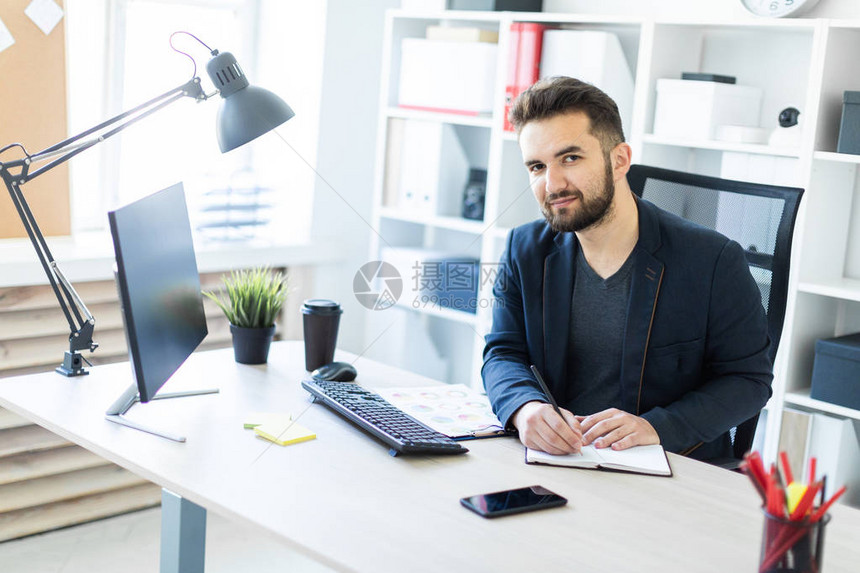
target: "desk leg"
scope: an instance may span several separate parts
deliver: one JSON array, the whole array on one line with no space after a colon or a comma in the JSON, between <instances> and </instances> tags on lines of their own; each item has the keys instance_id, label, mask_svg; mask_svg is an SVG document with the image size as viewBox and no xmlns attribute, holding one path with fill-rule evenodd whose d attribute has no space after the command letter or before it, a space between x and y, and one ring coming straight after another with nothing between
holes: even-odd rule
<instances>
[{"instance_id":1,"label":"desk leg","mask_svg":"<svg viewBox=\"0 0 860 573\"><path fill-rule=\"evenodd\" d=\"M205 558L206 510L199 506L163 488L162 493L162 515L161 538L160 573L203 573Z\"/></svg>"}]
</instances>

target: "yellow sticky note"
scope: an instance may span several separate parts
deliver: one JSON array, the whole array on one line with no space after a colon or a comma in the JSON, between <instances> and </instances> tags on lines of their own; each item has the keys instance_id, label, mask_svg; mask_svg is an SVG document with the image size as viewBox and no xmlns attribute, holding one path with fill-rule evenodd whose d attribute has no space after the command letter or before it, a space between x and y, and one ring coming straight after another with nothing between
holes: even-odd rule
<instances>
[{"instance_id":1,"label":"yellow sticky note","mask_svg":"<svg viewBox=\"0 0 860 573\"><path fill-rule=\"evenodd\" d=\"M795 512L794 511L807 489L807 486L804 485L797 482L793 482L786 487L787 504L789 513Z\"/></svg>"},{"instance_id":2,"label":"yellow sticky note","mask_svg":"<svg viewBox=\"0 0 860 573\"><path fill-rule=\"evenodd\" d=\"M288 426L292 419L290 413L275 413L255 412L246 416L244 423L244 429L252 429L263 424L271 424Z\"/></svg>"},{"instance_id":3,"label":"yellow sticky note","mask_svg":"<svg viewBox=\"0 0 860 573\"><path fill-rule=\"evenodd\" d=\"M255 433L259 436L282 446L289 445L305 441L311 440L316 438L316 434L310 430L296 423L292 423L288 425L263 424L254 428Z\"/></svg>"}]
</instances>

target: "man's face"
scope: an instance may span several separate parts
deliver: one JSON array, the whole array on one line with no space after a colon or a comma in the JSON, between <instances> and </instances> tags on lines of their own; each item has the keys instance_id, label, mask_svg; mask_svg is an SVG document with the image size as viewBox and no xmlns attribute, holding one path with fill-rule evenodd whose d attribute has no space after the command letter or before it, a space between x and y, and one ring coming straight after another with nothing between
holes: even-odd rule
<instances>
[{"instance_id":1,"label":"man's face","mask_svg":"<svg viewBox=\"0 0 860 573\"><path fill-rule=\"evenodd\" d=\"M605 157L598 139L589 133L590 121L583 112L572 112L547 119L527 123L521 130L519 141L525 165L529 173L531 187L542 212L553 229L558 232L584 231L610 219L613 215L614 193L615 188L611 162Z\"/></svg>"}]
</instances>

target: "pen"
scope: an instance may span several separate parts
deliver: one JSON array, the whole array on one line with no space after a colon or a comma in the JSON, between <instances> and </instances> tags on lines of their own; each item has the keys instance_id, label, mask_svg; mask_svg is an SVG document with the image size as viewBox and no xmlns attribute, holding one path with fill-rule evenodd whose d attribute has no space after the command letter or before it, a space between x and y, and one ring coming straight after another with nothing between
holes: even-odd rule
<instances>
[{"instance_id":1,"label":"pen","mask_svg":"<svg viewBox=\"0 0 860 573\"><path fill-rule=\"evenodd\" d=\"M537 366L531 365L530 368L534 375L543 393L545 394L548 401L558 414L563 417L558 405L549 390L543 378L536 367Z\"/></svg>"}]
</instances>

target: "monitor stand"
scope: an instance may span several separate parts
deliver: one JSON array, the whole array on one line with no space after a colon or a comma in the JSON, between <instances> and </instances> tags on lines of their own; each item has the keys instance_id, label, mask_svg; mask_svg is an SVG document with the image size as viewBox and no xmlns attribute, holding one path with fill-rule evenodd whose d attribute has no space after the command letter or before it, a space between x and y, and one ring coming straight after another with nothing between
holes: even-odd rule
<instances>
[{"instance_id":1,"label":"monitor stand","mask_svg":"<svg viewBox=\"0 0 860 573\"><path fill-rule=\"evenodd\" d=\"M135 403L140 402L140 396L136 385L132 384L109 408L106 413L106 419L112 422L145 432L178 442L186 442L186 437L163 432L158 430L128 419L123 416ZM207 389L203 390L189 391L161 394L157 394L150 399L152 400L166 399L173 398L218 393L220 389Z\"/></svg>"}]
</instances>

